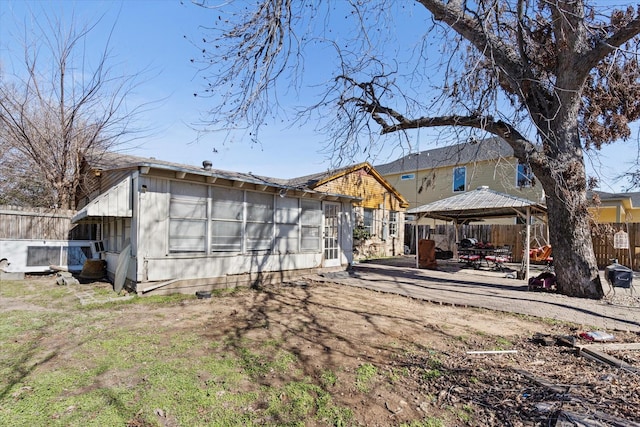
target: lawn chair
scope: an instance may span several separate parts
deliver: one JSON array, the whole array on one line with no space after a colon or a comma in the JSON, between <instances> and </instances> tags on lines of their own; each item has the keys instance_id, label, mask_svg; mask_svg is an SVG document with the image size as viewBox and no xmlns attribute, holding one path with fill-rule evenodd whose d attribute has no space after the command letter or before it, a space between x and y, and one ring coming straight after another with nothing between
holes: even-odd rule
<instances>
[{"instance_id":1,"label":"lawn chair","mask_svg":"<svg viewBox=\"0 0 640 427\"><path fill-rule=\"evenodd\" d=\"M554 273L552 251L552 246L549 244L547 244L538 248L534 248L529 250L529 259L530 263L537 264L541 264L545 265L544 271ZM520 278L525 278L526 262L526 257L524 256L522 258L520 272Z\"/></svg>"},{"instance_id":2,"label":"lawn chair","mask_svg":"<svg viewBox=\"0 0 640 427\"><path fill-rule=\"evenodd\" d=\"M480 268L481 256L476 254L463 254L459 256L459 261L464 262L469 266L473 267L474 269L478 269Z\"/></svg>"},{"instance_id":3,"label":"lawn chair","mask_svg":"<svg viewBox=\"0 0 640 427\"><path fill-rule=\"evenodd\" d=\"M552 249L551 245L547 244L539 248L535 248L530 250L529 255L530 262L546 264L550 264L553 262L552 253Z\"/></svg>"},{"instance_id":4,"label":"lawn chair","mask_svg":"<svg viewBox=\"0 0 640 427\"><path fill-rule=\"evenodd\" d=\"M497 254L495 255L488 255L484 258L489 266L494 270L501 271L505 271L504 263L511 262L511 256L506 254Z\"/></svg>"}]
</instances>

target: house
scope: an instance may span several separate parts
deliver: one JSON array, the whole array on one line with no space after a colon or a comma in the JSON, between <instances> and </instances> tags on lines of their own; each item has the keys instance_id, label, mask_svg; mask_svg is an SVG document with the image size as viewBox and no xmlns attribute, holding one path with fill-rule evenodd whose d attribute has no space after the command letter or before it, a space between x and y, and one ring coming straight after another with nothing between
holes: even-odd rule
<instances>
[{"instance_id":1,"label":"house","mask_svg":"<svg viewBox=\"0 0 640 427\"><path fill-rule=\"evenodd\" d=\"M88 178L82 185L83 193L78 201L79 211L71 220L75 223L93 223L97 226L108 274L118 292L122 286L138 293L190 293L200 290L278 281L320 269L343 268L352 263L352 206L359 198L290 184L285 180L213 169L211 162L204 161L203 168L114 153L85 158L83 166Z\"/></svg>"},{"instance_id":2,"label":"house","mask_svg":"<svg viewBox=\"0 0 640 427\"><path fill-rule=\"evenodd\" d=\"M593 207L590 208L596 222L601 223L640 223L640 192L618 193L611 193L599 191L591 191L589 196L593 202Z\"/></svg>"},{"instance_id":3,"label":"house","mask_svg":"<svg viewBox=\"0 0 640 427\"><path fill-rule=\"evenodd\" d=\"M482 187L486 187L498 192L537 202L544 201L544 194L541 185L536 185L536 181L528 165L519 163L513 153L513 149L501 138L494 137L475 142L467 142L409 154L392 162L375 166L377 171L408 200L411 209Z\"/></svg>"},{"instance_id":4,"label":"house","mask_svg":"<svg viewBox=\"0 0 640 427\"><path fill-rule=\"evenodd\" d=\"M367 162L289 180L289 185L297 187L301 186L307 188L326 193L349 195L358 198L354 203L354 255L357 260L370 257L391 256L402 254L404 250L404 213L409 204L404 197Z\"/></svg>"}]
</instances>

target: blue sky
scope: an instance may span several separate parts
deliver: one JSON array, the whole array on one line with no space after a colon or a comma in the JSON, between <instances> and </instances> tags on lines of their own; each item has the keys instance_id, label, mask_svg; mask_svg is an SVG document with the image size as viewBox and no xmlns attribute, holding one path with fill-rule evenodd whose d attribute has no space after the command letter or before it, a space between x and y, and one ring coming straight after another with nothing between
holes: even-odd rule
<instances>
[{"instance_id":1,"label":"blue sky","mask_svg":"<svg viewBox=\"0 0 640 427\"><path fill-rule=\"evenodd\" d=\"M327 140L315 131L313 126L286 128L285 121L274 122L261 131L259 145L252 144L242 135L229 139L222 134L206 134L196 141L197 132L191 127L198 122L212 100L193 96L201 87L202 77L190 61L199 52L189 41L202 39L201 28L217 15L194 5L185 0L74 1L58 0L46 1L18 1L0 0L0 65L7 71L8 50L16 47L10 34L31 10L40 15L43 9L58 15L75 13L77 22L93 22L101 18L98 31L89 35L89 39L100 47L104 47L104 36L115 23L115 30L111 45L113 60L129 74L143 72L144 82L137 88L133 102L155 102L152 108L142 116L140 125L149 128L148 135L136 143L127 153L199 166L206 159L211 160L215 168L285 178L300 176L325 170L331 166L324 149ZM619 191L623 183L614 183L612 177L628 167L635 158L637 134L632 142L615 144L601 153L600 160L603 164L599 172L603 182L602 191ZM403 154L388 147L373 157L353 158L354 162L368 160L374 164L389 162ZM418 143L418 131L413 136L412 144L422 150L430 148L428 131L424 129ZM586 159L590 171L596 169ZM314 67L322 62L316 61Z\"/></svg>"}]
</instances>

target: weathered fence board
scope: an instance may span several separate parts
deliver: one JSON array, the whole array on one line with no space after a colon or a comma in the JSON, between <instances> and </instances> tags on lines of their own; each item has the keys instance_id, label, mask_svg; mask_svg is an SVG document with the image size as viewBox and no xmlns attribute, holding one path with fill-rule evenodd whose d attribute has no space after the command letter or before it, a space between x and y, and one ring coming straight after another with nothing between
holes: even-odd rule
<instances>
[{"instance_id":1,"label":"weathered fence board","mask_svg":"<svg viewBox=\"0 0 640 427\"><path fill-rule=\"evenodd\" d=\"M43 239L50 240L85 239L94 238L90 235L92 231L91 226L72 226L71 219L76 212L72 210L49 209L39 208L27 208L4 205L0 205L0 239Z\"/></svg>"},{"instance_id":2,"label":"weathered fence board","mask_svg":"<svg viewBox=\"0 0 640 427\"><path fill-rule=\"evenodd\" d=\"M594 235L593 239L594 251L599 268L603 268L610 264L612 259L617 259L619 263L635 270L640 270L640 224L632 223L628 224L609 224L611 230L617 231L622 230L627 232L630 249L613 249L613 233L607 233L603 237ZM465 238L474 238L481 242L490 243L496 246L507 246L511 249L514 262L520 262L524 253L525 225L506 225L484 224L482 225L462 225L459 229L458 240ZM418 239L434 239L438 248L445 250L453 250L456 246L455 229L454 225L439 225L435 226L421 225L418 228ZM538 247L547 243L547 230L545 225L537 225L531 229L531 241L532 247ZM413 224L405 224L405 245L409 247L410 253L415 253L415 230Z\"/></svg>"}]
</instances>

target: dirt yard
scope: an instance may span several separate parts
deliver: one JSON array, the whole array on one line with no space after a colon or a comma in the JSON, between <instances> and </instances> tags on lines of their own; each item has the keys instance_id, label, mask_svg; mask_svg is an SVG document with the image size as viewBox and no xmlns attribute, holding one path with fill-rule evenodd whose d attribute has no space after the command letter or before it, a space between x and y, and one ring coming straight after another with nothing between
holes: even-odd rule
<instances>
[{"instance_id":1,"label":"dirt yard","mask_svg":"<svg viewBox=\"0 0 640 427\"><path fill-rule=\"evenodd\" d=\"M634 370L617 368L576 355L573 349L549 343L545 345L532 339L537 334L578 337L581 331L569 325L484 310L438 305L351 287L308 280L214 296L210 299L187 299L175 304L115 304L91 309L91 315L80 313L87 328L95 328L98 321L102 330L125 328L137 333L164 334L158 342L171 343L177 336L195 334L206 342L255 343L254 352L260 351L257 343L275 342L278 348L296 356L294 376L309 378L329 392L335 404L350 409L354 415L348 424L368 426L523 426L574 425L572 418L582 416L596 425L636 425L631 420L640 420L640 378ZM70 362L69 353L84 345L83 325L73 330L41 336L41 347L63 349L64 357L54 357L46 362L46 369L54 370ZM1 310L57 311L70 309L62 305L45 305L14 296L1 298ZM271 386L289 381L287 373L272 373L255 378L255 383ZM610 352L610 355L640 367L640 351ZM617 342L639 342L640 337L632 333L616 333ZM55 287L50 278L39 278L29 287ZM144 380L129 370L126 381L135 384ZM178 419L163 419L159 425L182 425ZM304 425L327 425L310 416ZM359 377L364 365L372 370L367 378ZM149 425L133 417L128 425ZM321 380L329 372L335 373L334 381ZM69 289L68 303L75 301L73 289ZM110 284L91 284L95 288L108 288ZM265 415L264 424L278 424ZM233 351L231 347L206 351ZM252 390L256 384L248 383L242 386ZM470 354L475 351L491 351L495 353ZM259 405L255 406L247 411L260 411ZM629 424L615 424L625 419Z\"/></svg>"}]
</instances>

